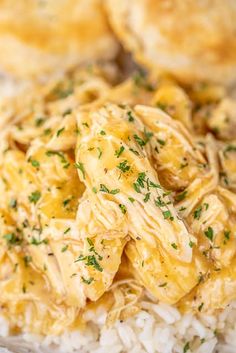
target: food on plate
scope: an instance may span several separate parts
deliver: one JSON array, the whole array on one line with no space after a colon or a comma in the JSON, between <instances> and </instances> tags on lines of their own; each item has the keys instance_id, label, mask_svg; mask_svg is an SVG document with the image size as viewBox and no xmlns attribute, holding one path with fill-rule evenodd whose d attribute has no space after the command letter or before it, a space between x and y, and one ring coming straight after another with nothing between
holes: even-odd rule
<instances>
[{"instance_id":1,"label":"food on plate","mask_svg":"<svg viewBox=\"0 0 236 353\"><path fill-rule=\"evenodd\" d=\"M116 68L94 66L77 68L62 78L52 78L45 84L35 83L14 97L2 101L1 153L0 157L1 243L0 299L2 307L1 312L9 321L12 332L31 332L43 334L60 334L66 329L73 330L86 324L86 318L90 311L106 310L106 325L113 325L117 319L125 319L139 312L142 300L147 300L147 293L156 301L177 305L183 311L194 311L211 312L225 307L235 296L235 280L234 267L236 246L235 237L236 228L235 215L236 211L234 145L229 136L213 130L215 137L211 134L209 119L201 125L207 135L200 137L194 123L195 106L202 110L209 104L213 118L229 99L222 87L211 84L204 94L196 87L185 88L166 76L154 79L139 71L125 82L114 86ZM113 72L114 80L108 79L107 72ZM5 109L10 104L11 110Z\"/></svg>"}]
</instances>

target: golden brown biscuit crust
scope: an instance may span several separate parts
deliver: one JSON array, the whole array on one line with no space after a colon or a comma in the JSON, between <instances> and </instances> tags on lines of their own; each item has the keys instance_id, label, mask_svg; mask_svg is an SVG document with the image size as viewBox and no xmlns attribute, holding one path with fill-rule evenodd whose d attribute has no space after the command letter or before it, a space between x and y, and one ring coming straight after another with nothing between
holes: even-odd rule
<instances>
[{"instance_id":1,"label":"golden brown biscuit crust","mask_svg":"<svg viewBox=\"0 0 236 353\"><path fill-rule=\"evenodd\" d=\"M107 6L113 28L126 47L132 51L137 61L155 71L166 71L171 73L179 79L188 82L195 80L209 80L228 84L236 81L236 2L232 0L185 0L138 0L122 1L107 0Z\"/></svg>"}]
</instances>

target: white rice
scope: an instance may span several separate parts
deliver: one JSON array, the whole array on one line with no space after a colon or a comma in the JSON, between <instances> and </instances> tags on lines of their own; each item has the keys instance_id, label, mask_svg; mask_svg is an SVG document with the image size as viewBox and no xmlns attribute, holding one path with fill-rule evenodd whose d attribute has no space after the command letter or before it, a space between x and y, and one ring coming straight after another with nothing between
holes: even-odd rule
<instances>
[{"instance_id":1,"label":"white rice","mask_svg":"<svg viewBox=\"0 0 236 353\"><path fill-rule=\"evenodd\" d=\"M187 314L181 315L179 311L173 306L167 305L162 303L158 304L153 304L144 300L142 303L142 310L135 316L123 322L116 322L112 328L107 329L104 325L106 317L103 313L96 317L88 313L89 324L85 331L66 332L61 336L52 336L42 337L29 334L13 337L8 337L8 323L2 316L0 319L0 353L6 353L10 352L19 353L27 353L29 352L40 353L122 353L126 352L131 353L215 353L236 353L236 302L234 302L219 314L215 316L203 314L199 315Z\"/></svg>"}]
</instances>

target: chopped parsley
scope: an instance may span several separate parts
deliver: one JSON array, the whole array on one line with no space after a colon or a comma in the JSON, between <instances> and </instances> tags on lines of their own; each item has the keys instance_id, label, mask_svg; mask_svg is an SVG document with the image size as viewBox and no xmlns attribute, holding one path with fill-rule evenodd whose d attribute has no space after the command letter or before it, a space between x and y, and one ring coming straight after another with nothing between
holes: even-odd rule
<instances>
[{"instance_id":1,"label":"chopped parsley","mask_svg":"<svg viewBox=\"0 0 236 353\"><path fill-rule=\"evenodd\" d=\"M157 139L157 142L162 146L163 146L167 143L165 141L161 139Z\"/></svg>"},{"instance_id":2,"label":"chopped parsley","mask_svg":"<svg viewBox=\"0 0 236 353\"><path fill-rule=\"evenodd\" d=\"M212 227L208 227L208 228L204 233L207 238L211 241L213 241L213 237L214 233Z\"/></svg>"},{"instance_id":3,"label":"chopped parsley","mask_svg":"<svg viewBox=\"0 0 236 353\"><path fill-rule=\"evenodd\" d=\"M100 147L97 147L98 155L98 159L102 158L101 157L103 152L102 151Z\"/></svg>"},{"instance_id":4,"label":"chopped parsley","mask_svg":"<svg viewBox=\"0 0 236 353\"><path fill-rule=\"evenodd\" d=\"M192 248L193 248L194 244L194 242L190 241L189 243L189 247Z\"/></svg>"},{"instance_id":5,"label":"chopped parsley","mask_svg":"<svg viewBox=\"0 0 236 353\"><path fill-rule=\"evenodd\" d=\"M38 168L40 165L40 163L36 160L30 158L29 161L33 167Z\"/></svg>"},{"instance_id":6,"label":"chopped parsley","mask_svg":"<svg viewBox=\"0 0 236 353\"><path fill-rule=\"evenodd\" d=\"M190 346L189 342L186 342L186 343L183 348L183 353L188 353L186 352L190 350Z\"/></svg>"},{"instance_id":7,"label":"chopped parsley","mask_svg":"<svg viewBox=\"0 0 236 353\"><path fill-rule=\"evenodd\" d=\"M145 196L143 200L146 204L148 201L149 201L151 193L149 191Z\"/></svg>"},{"instance_id":8,"label":"chopped parsley","mask_svg":"<svg viewBox=\"0 0 236 353\"><path fill-rule=\"evenodd\" d=\"M106 132L103 130L101 130L100 133L102 135L106 135Z\"/></svg>"},{"instance_id":9,"label":"chopped parsley","mask_svg":"<svg viewBox=\"0 0 236 353\"><path fill-rule=\"evenodd\" d=\"M24 256L23 261L24 259L24 263L26 267L30 265L28 264L32 261L32 257L30 256Z\"/></svg>"},{"instance_id":10,"label":"chopped parsley","mask_svg":"<svg viewBox=\"0 0 236 353\"><path fill-rule=\"evenodd\" d=\"M174 218L169 210L165 211L162 212L164 219L170 219L172 222L174 219Z\"/></svg>"},{"instance_id":11,"label":"chopped parsley","mask_svg":"<svg viewBox=\"0 0 236 353\"><path fill-rule=\"evenodd\" d=\"M115 155L118 159L123 152L124 152L125 148L122 146L119 148L120 149L115 151Z\"/></svg>"},{"instance_id":12,"label":"chopped parsley","mask_svg":"<svg viewBox=\"0 0 236 353\"><path fill-rule=\"evenodd\" d=\"M103 192L114 195L120 192L120 189L116 189L110 190L103 184L100 184L100 191Z\"/></svg>"},{"instance_id":13,"label":"chopped parsley","mask_svg":"<svg viewBox=\"0 0 236 353\"><path fill-rule=\"evenodd\" d=\"M198 310L200 313L204 305L203 301L198 307Z\"/></svg>"},{"instance_id":14,"label":"chopped parsley","mask_svg":"<svg viewBox=\"0 0 236 353\"><path fill-rule=\"evenodd\" d=\"M16 245L21 243L21 239L17 236L16 237L15 233L8 233L4 235L3 238L7 240L5 241L9 244L7 245Z\"/></svg>"},{"instance_id":15,"label":"chopped parsley","mask_svg":"<svg viewBox=\"0 0 236 353\"><path fill-rule=\"evenodd\" d=\"M201 216L202 208L202 206L199 206L194 212L193 216L195 220L196 219L199 220Z\"/></svg>"},{"instance_id":16,"label":"chopped parsley","mask_svg":"<svg viewBox=\"0 0 236 353\"><path fill-rule=\"evenodd\" d=\"M176 198L177 201L181 201L184 200L187 194L187 191L183 191L183 192L177 195Z\"/></svg>"},{"instance_id":17,"label":"chopped parsley","mask_svg":"<svg viewBox=\"0 0 236 353\"><path fill-rule=\"evenodd\" d=\"M157 287L166 287L167 286L167 282L165 282L161 284Z\"/></svg>"},{"instance_id":18,"label":"chopped parsley","mask_svg":"<svg viewBox=\"0 0 236 353\"><path fill-rule=\"evenodd\" d=\"M41 240L37 239L34 237L32 237L31 242L30 244L38 246L39 245L44 244L48 244L48 239L44 238L46 239Z\"/></svg>"},{"instance_id":19,"label":"chopped parsley","mask_svg":"<svg viewBox=\"0 0 236 353\"><path fill-rule=\"evenodd\" d=\"M129 122L133 122L134 120L134 118L131 111L128 111L127 113Z\"/></svg>"},{"instance_id":20,"label":"chopped parsley","mask_svg":"<svg viewBox=\"0 0 236 353\"><path fill-rule=\"evenodd\" d=\"M103 272L103 269L98 262L95 256L96 255L90 255L86 256L80 255L76 261L74 262L84 261L88 261L84 264L87 266L90 266L95 267L93 268L100 272Z\"/></svg>"},{"instance_id":21,"label":"chopped parsley","mask_svg":"<svg viewBox=\"0 0 236 353\"><path fill-rule=\"evenodd\" d=\"M128 161L126 160L122 162L116 167L119 169L124 173L130 170L130 166L128 165Z\"/></svg>"},{"instance_id":22,"label":"chopped parsley","mask_svg":"<svg viewBox=\"0 0 236 353\"><path fill-rule=\"evenodd\" d=\"M171 243L171 245L176 251L178 248L178 247L175 243Z\"/></svg>"},{"instance_id":23,"label":"chopped parsley","mask_svg":"<svg viewBox=\"0 0 236 353\"><path fill-rule=\"evenodd\" d=\"M127 210L125 205L121 204L119 204L119 208L120 208L122 213L125 214L126 214Z\"/></svg>"},{"instance_id":24,"label":"chopped parsley","mask_svg":"<svg viewBox=\"0 0 236 353\"><path fill-rule=\"evenodd\" d=\"M64 126L63 128L59 129L56 134L57 137L59 137L65 129Z\"/></svg>"},{"instance_id":25,"label":"chopped parsley","mask_svg":"<svg viewBox=\"0 0 236 353\"><path fill-rule=\"evenodd\" d=\"M85 179L85 171L83 163L79 162L77 163L75 163L75 167L80 170L83 176L83 179Z\"/></svg>"},{"instance_id":26,"label":"chopped parsley","mask_svg":"<svg viewBox=\"0 0 236 353\"><path fill-rule=\"evenodd\" d=\"M81 275L82 282L89 285L90 284L95 280L93 279L95 278L91 277L87 279L86 279L82 276Z\"/></svg>"},{"instance_id":27,"label":"chopped parsley","mask_svg":"<svg viewBox=\"0 0 236 353\"><path fill-rule=\"evenodd\" d=\"M17 208L17 200L13 198L14 199L11 199L9 203L9 207L15 209Z\"/></svg>"},{"instance_id":28,"label":"chopped parsley","mask_svg":"<svg viewBox=\"0 0 236 353\"><path fill-rule=\"evenodd\" d=\"M68 247L68 245L66 245L62 247L61 251L62 253L67 251Z\"/></svg>"},{"instance_id":29,"label":"chopped parsley","mask_svg":"<svg viewBox=\"0 0 236 353\"><path fill-rule=\"evenodd\" d=\"M33 192L32 192L28 198L31 203L36 204L39 200L41 196L41 192L39 191L35 191Z\"/></svg>"},{"instance_id":30,"label":"chopped parsley","mask_svg":"<svg viewBox=\"0 0 236 353\"><path fill-rule=\"evenodd\" d=\"M54 156L58 156L60 159L62 164L64 164L63 168L68 168L70 164L66 159L63 153L63 152L48 150L50 151L46 151L46 155L49 157Z\"/></svg>"}]
</instances>

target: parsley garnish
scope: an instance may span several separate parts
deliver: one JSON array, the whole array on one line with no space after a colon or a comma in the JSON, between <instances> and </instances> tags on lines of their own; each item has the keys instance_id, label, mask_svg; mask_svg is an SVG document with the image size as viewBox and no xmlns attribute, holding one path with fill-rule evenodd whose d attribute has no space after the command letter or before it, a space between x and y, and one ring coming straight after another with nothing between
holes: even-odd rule
<instances>
[{"instance_id":1,"label":"parsley garnish","mask_svg":"<svg viewBox=\"0 0 236 353\"><path fill-rule=\"evenodd\" d=\"M134 121L134 117L132 116L132 112L130 111L127 112L129 122L133 122Z\"/></svg>"},{"instance_id":2,"label":"parsley garnish","mask_svg":"<svg viewBox=\"0 0 236 353\"><path fill-rule=\"evenodd\" d=\"M126 160L122 162L116 167L119 169L124 173L130 170L130 167L127 163L129 162Z\"/></svg>"},{"instance_id":3,"label":"parsley garnish","mask_svg":"<svg viewBox=\"0 0 236 353\"><path fill-rule=\"evenodd\" d=\"M116 189L110 190L103 184L100 184L100 191L103 192L108 193L114 195L120 192L120 189Z\"/></svg>"},{"instance_id":4,"label":"parsley garnish","mask_svg":"<svg viewBox=\"0 0 236 353\"><path fill-rule=\"evenodd\" d=\"M9 203L9 207L15 209L17 208L17 200L15 199L11 199Z\"/></svg>"},{"instance_id":5,"label":"parsley garnish","mask_svg":"<svg viewBox=\"0 0 236 353\"><path fill-rule=\"evenodd\" d=\"M174 218L169 210L165 211L162 212L164 219L170 219L172 222L174 219Z\"/></svg>"},{"instance_id":6,"label":"parsley garnish","mask_svg":"<svg viewBox=\"0 0 236 353\"><path fill-rule=\"evenodd\" d=\"M183 351L183 353L186 353L189 349L190 351L190 346L188 341L184 346Z\"/></svg>"},{"instance_id":7,"label":"parsley garnish","mask_svg":"<svg viewBox=\"0 0 236 353\"><path fill-rule=\"evenodd\" d=\"M65 130L64 126L63 128L59 129L56 134L57 137L59 137L61 133Z\"/></svg>"},{"instance_id":8,"label":"parsley garnish","mask_svg":"<svg viewBox=\"0 0 236 353\"><path fill-rule=\"evenodd\" d=\"M211 241L213 241L213 237L214 233L212 227L208 227L208 228L204 233L207 238Z\"/></svg>"},{"instance_id":9,"label":"parsley garnish","mask_svg":"<svg viewBox=\"0 0 236 353\"><path fill-rule=\"evenodd\" d=\"M34 191L36 192L32 192L30 196L28 198L30 202L36 204L40 198L41 196L41 192L39 191Z\"/></svg>"},{"instance_id":10,"label":"parsley garnish","mask_svg":"<svg viewBox=\"0 0 236 353\"><path fill-rule=\"evenodd\" d=\"M75 167L80 170L83 176L83 179L85 179L85 171L83 163L79 162L77 163L75 163Z\"/></svg>"},{"instance_id":11,"label":"parsley garnish","mask_svg":"<svg viewBox=\"0 0 236 353\"><path fill-rule=\"evenodd\" d=\"M32 237L31 242L32 245L36 245L37 246L43 244L48 244L48 239L44 238L46 239L40 240L39 240L34 237Z\"/></svg>"},{"instance_id":12,"label":"parsley garnish","mask_svg":"<svg viewBox=\"0 0 236 353\"><path fill-rule=\"evenodd\" d=\"M177 195L176 198L177 201L183 201L181 200L185 199L186 195L187 195L187 191L183 191L183 192Z\"/></svg>"},{"instance_id":13,"label":"parsley garnish","mask_svg":"<svg viewBox=\"0 0 236 353\"><path fill-rule=\"evenodd\" d=\"M122 213L125 214L126 214L127 210L125 205L121 204L119 204L119 208L120 208Z\"/></svg>"},{"instance_id":14,"label":"parsley garnish","mask_svg":"<svg viewBox=\"0 0 236 353\"><path fill-rule=\"evenodd\" d=\"M64 245L66 246L62 247L61 251L62 253L67 251L68 247L68 245Z\"/></svg>"},{"instance_id":15,"label":"parsley garnish","mask_svg":"<svg viewBox=\"0 0 236 353\"><path fill-rule=\"evenodd\" d=\"M177 246L175 243L172 243L171 245L176 251L178 247Z\"/></svg>"},{"instance_id":16,"label":"parsley garnish","mask_svg":"<svg viewBox=\"0 0 236 353\"><path fill-rule=\"evenodd\" d=\"M40 163L36 160L30 158L29 161L33 167L34 167L38 168L40 165Z\"/></svg>"},{"instance_id":17,"label":"parsley garnish","mask_svg":"<svg viewBox=\"0 0 236 353\"><path fill-rule=\"evenodd\" d=\"M201 216L202 208L202 206L199 206L194 212L194 216L193 214L194 218L195 219L199 220Z\"/></svg>"},{"instance_id":18,"label":"parsley garnish","mask_svg":"<svg viewBox=\"0 0 236 353\"><path fill-rule=\"evenodd\" d=\"M94 280L94 278L92 277L88 278L90 279L85 279L82 275L81 278L83 282L84 283L88 284L88 285L92 283Z\"/></svg>"},{"instance_id":19,"label":"parsley garnish","mask_svg":"<svg viewBox=\"0 0 236 353\"><path fill-rule=\"evenodd\" d=\"M125 148L122 146L119 148L120 149L115 151L115 155L118 159L123 152L124 152Z\"/></svg>"}]
</instances>

